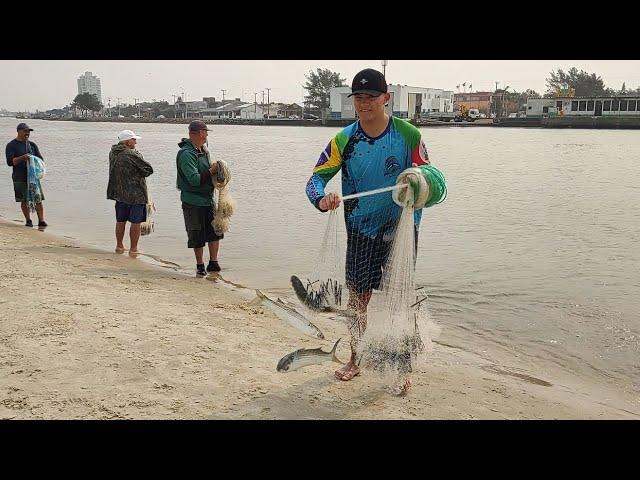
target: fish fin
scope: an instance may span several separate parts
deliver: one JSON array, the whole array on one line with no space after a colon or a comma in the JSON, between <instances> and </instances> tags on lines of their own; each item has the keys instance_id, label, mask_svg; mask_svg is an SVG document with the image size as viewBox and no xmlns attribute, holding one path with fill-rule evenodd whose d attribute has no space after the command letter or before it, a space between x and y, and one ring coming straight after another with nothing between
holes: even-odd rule
<instances>
[{"instance_id":1,"label":"fish fin","mask_svg":"<svg viewBox=\"0 0 640 480\"><path fill-rule=\"evenodd\" d=\"M332 356L332 360L340 364L344 364L344 363L340 361L337 357L335 353L336 351L336 349L341 339L340 337L336 342L332 350L331 349Z\"/></svg>"},{"instance_id":2,"label":"fish fin","mask_svg":"<svg viewBox=\"0 0 640 480\"><path fill-rule=\"evenodd\" d=\"M311 296L309 295L308 290L304 285L300 279L300 278L293 274L290 279L293 288L299 301L305 306L312 310L322 311L322 307L319 306L315 306Z\"/></svg>"}]
</instances>

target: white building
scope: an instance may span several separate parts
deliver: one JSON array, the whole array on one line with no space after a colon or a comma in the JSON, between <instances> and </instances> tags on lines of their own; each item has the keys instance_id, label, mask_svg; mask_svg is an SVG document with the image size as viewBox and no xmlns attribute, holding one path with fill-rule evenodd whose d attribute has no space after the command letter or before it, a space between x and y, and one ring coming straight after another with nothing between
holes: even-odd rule
<instances>
[{"instance_id":1,"label":"white building","mask_svg":"<svg viewBox=\"0 0 640 480\"><path fill-rule=\"evenodd\" d=\"M100 79L96 76L92 75L92 72L86 72L81 76L77 80L78 90L78 94L89 93L95 95L102 104L101 90L101 86Z\"/></svg>"},{"instance_id":2,"label":"white building","mask_svg":"<svg viewBox=\"0 0 640 480\"><path fill-rule=\"evenodd\" d=\"M232 119L238 118L245 119L263 119L263 111L260 105L253 103L249 103L238 101L234 101L218 107L204 109L199 112L203 119L219 119L223 118Z\"/></svg>"},{"instance_id":3,"label":"white building","mask_svg":"<svg viewBox=\"0 0 640 480\"><path fill-rule=\"evenodd\" d=\"M527 99L526 112L526 117L539 117L552 115L573 116L640 116L640 95L630 95L628 96L598 97L565 97L543 98L531 98Z\"/></svg>"},{"instance_id":4,"label":"white building","mask_svg":"<svg viewBox=\"0 0 640 480\"><path fill-rule=\"evenodd\" d=\"M454 92L441 89L422 87L414 87L397 84L388 84L388 91L391 95L389 103L385 108L386 113L401 118L412 119L424 114L432 112L453 112ZM330 90L330 112L331 118L338 119L356 119L352 99L347 97L351 92L351 87L335 87Z\"/></svg>"}]
</instances>

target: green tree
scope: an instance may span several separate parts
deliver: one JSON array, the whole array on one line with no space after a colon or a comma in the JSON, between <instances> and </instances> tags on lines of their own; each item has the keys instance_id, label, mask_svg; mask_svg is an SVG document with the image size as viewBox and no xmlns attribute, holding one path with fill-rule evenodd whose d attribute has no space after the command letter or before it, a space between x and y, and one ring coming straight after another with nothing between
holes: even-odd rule
<instances>
[{"instance_id":1,"label":"green tree","mask_svg":"<svg viewBox=\"0 0 640 480\"><path fill-rule=\"evenodd\" d=\"M566 72L559 68L556 73L552 71L546 81L547 90L544 97L563 96L601 96L606 95L611 91L605 87L602 78L594 73L589 74L588 72L572 67Z\"/></svg>"},{"instance_id":2,"label":"green tree","mask_svg":"<svg viewBox=\"0 0 640 480\"><path fill-rule=\"evenodd\" d=\"M88 93L83 93L76 96L73 101L72 106L80 109L82 116L85 116L87 111L95 112L100 111L103 107L96 95Z\"/></svg>"},{"instance_id":3,"label":"green tree","mask_svg":"<svg viewBox=\"0 0 640 480\"><path fill-rule=\"evenodd\" d=\"M308 75L304 75L307 81L304 87L308 94L305 98L305 109L318 109L322 113L330 106L330 89L336 87L345 86L345 79L340 77L339 73L326 69L317 68L316 72L310 71Z\"/></svg>"}]
</instances>

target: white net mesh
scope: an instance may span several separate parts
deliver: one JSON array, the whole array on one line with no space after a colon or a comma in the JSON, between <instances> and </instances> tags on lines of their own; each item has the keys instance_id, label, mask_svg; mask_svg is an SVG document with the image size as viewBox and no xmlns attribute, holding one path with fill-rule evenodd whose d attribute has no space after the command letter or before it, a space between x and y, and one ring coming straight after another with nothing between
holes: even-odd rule
<instances>
[{"instance_id":1,"label":"white net mesh","mask_svg":"<svg viewBox=\"0 0 640 480\"><path fill-rule=\"evenodd\" d=\"M424 335L429 327L419 328L419 324L426 325L429 321L423 294L417 294L415 282L415 266L417 233L411 188L401 198L409 206L401 207L394 202L391 191L378 192L369 196L388 195L389 202L369 202L368 195L346 200L343 208L328 213L327 225L316 265L308 279L292 277L292 283L309 316L328 316L346 323L351 339L351 347L356 356L356 363L362 368L381 373L396 385L398 378L410 373L430 340ZM377 206L375 211L368 209L368 205ZM358 211L357 217L349 213ZM386 206L380 210L381 203Z\"/></svg>"}]
</instances>

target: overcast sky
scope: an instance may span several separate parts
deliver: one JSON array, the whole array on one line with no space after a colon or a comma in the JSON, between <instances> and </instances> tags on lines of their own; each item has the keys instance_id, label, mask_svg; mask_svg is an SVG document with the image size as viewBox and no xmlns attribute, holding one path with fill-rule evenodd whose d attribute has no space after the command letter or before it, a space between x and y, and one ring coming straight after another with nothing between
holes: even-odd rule
<instances>
[{"instance_id":1,"label":"overcast sky","mask_svg":"<svg viewBox=\"0 0 640 480\"><path fill-rule=\"evenodd\" d=\"M69 104L77 94L77 78L86 71L90 71L101 79L103 102L115 105L119 96L121 103L134 103L134 97L139 101L166 100L172 103L175 95L185 94L186 100L201 100L204 96L222 99L222 89L226 89L225 98L239 98L253 103L254 91L258 93L258 102L262 101L262 91L270 87L270 100L275 102L300 103L304 94L302 86L309 71L318 68L327 68L340 73L350 83L353 76L363 68L382 69L380 60L331 61L327 60L255 60L184 61L154 60L137 61L53 60L28 61L0 60L0 107L12 111L30 111L51 109ZM473 90L491 90L508 86L518 91L531 88L542 94L545 90L545 79L551 71L561 68L567 70L573 66L601 76L607 86L618 90L625 81L627 88L640 88L640 60L617 61L527 60L481 60L429 61L389 60L386 70L388 82L456 91L456 86L465 82L473 85Z\"/></svg>"}]
</instances>

